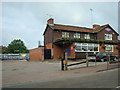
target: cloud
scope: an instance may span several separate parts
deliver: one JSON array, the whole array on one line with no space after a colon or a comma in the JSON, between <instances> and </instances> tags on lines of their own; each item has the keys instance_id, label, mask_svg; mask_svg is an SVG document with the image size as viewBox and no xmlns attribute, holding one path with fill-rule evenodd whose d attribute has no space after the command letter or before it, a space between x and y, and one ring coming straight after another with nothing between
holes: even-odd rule
<instances>
[{"instance_id":1,"label":"cloud","mask_svg":"<svg viewBox=\"0 0 120 90\"><path fill-rule=\"evenodd\" d=\"M90 8L94 9L93 10L93 22L96 24L98 24L102 25L107 23L111 25L116 31L118 30L118 26L117 19L118 21L117 6L117 2L110 3L110 2L87 2L76 2L68 3L63 2L59 3L51 2L20 2L16 3L14 2L9 3L5 2L7 3L3 3L2 8L3 6L3 14L2 18L3 18L2 22L3 26L3 42L2 44L7 46L10 42L12 40L16 38L19 38L23 40L28 48L30 49L36 47L37 47L39 39L43 45L43 33L45 29L47 21L50 17L49 15L53 15L51 16L55 19L55 23L69 25L81 26L86 27L91 27L91 15ZM1 19L1 15L0 17Z\"/></svg>"}]
</instances>

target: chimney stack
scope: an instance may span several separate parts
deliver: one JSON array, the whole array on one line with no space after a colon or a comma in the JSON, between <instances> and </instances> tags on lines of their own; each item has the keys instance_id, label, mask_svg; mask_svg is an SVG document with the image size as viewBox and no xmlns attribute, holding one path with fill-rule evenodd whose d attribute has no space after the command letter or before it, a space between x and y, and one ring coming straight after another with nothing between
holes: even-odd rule
<instances>
[{"instance_id":1,"label":"chimney stack","mask_svg":"<svg viewBox=\"0 0 120 90\"><path fill-rule=\"evenodd\" d=\"M47 22L47 24L52 25L54 24L54 19L50 18Z\"/></svg>"},{"instance_id":2,"label":"chimney stack","mask_svg":"<svg viewBox=\"0 0 120 90\"><path fill-rule=\"evenodd\" d=\"M93 27L95 29L101 26L99 25L94 24Z\"/></svg>"}]
</instances>

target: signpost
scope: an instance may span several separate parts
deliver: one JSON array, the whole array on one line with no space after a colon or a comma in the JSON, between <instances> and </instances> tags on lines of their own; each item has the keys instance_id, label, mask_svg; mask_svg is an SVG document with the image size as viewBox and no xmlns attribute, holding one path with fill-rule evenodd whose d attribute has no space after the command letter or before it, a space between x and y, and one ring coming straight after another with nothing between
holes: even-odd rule
<instances>
[{"instance_id":1,"label":"signpost","mask_svg":"<svg viewBox=\"0 0 120 90\"><path fill-rule=\"evenodd\" d=\"M95 58L95 67L97 65L96 61L96 57ZM94 51L95 57L96 55L96 51L95 53Z\"/></svg>"},{"instance_id":2,"label":"signpost","mask_svg":"<svg viewBox=\"0 0 120 90\"><path fill-rule=\"evenodd\" d=\"M61 69L63 72L64 68L64 62L63 64L64 59L62 59L61 62Z\"/></svg>"},{"instance_id":3,"label":"signpost","mask_svg":"<svg viewBox=\"0 0 120 90\"><path fill-rule=\"evenodd\" d=\"M64 55L64 57L61 61L61 70L68 70L67 65L67 52L65 52Z\"/></svg>"},{"instance_id":4,"label":"signpost","mask_svg":"<svg viewBox=\"0 0 120 90\"><path fill-rule=\"evenodd\" d=\"M108 51L107 58L107 70L109 68L110 56Z\"/></svg>"},{"instance_id":5,"label":"signpost","mask_svg":"<svg viewBox=\"0 0 120 90\"><path fill-rule=\"evenodd\" d=\"M63 59L61 61L61 70L68 70L67 65L67 50L65 50L65 42L63 42Z\"/></svg>"},{"instance_id":6,"label":"signpost","mask_svg":"<svg viewBox=\"0 0 120 90\"><path fill-rule=\"evenodd\" d=\"M67 65L67 52L65 52L65 61L64 59L65 70L68 70Z\"/></svg>"}]
</instances>

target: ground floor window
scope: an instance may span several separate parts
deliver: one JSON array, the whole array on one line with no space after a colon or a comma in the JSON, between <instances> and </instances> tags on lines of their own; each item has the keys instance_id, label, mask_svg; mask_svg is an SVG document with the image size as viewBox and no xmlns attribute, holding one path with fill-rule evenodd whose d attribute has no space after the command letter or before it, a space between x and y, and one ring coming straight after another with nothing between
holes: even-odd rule
<instances>
[{"instance_id":1,"label":"ground floor window","mask_svg":"<svg viewBox=\"0 0 120 90\"><path fill-rule=\"evenodd\" d=\"M76 46L75 51L78 52L98 52L99 51L98 47L100 46L98 44L88 43L75 43Z\"/></svg>"},{"instance_id":2,"label":"ground floor window","mask_svg":"<svg viewBox=\"0 0 120 90\"><path fill-rule=\"evenodd\" d=\"M113 52L113 45L106 45L106 49L105 47L106 52Z\"/></svg>"}]
</instances>

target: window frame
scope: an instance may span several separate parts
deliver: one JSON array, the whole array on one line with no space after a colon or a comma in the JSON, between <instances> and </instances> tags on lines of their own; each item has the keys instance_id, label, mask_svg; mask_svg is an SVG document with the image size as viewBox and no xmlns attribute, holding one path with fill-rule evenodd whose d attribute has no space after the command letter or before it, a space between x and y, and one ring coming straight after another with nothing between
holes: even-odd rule
<instances>
[{"instance_id":1,"label":"window frame","mask_svg":"<svg viewBox=\"0 0 120 90\"><path fill-rule=\"evenodd\" d=\"M76 52L99 52L99 44L91 43L75 43L76 46L75 51ZM87 47L87 51L85 51L82 49L83 47ZM93 47L92 50L93 51L88 50L89 47ZM81 47L81 49L77 50L76 51L77 46L80 47ZM95 51L95 47L97 46L97 51ZM91 45L90 46L90 44L91 44Z\"/></svg>"},{"instance_id":2,"label":"window frame","mask_svg":"<svg viewBox=\"0 0 120 90\"><path fill-rule=\"evenodd\" d=\"M75 34L74 32L74 38L80 38L80 33L76 32Z\"/></svg>"},{"instance_id":3,"label":"window frame","mask_svg":"<svg viewBox=\"0 0 120 90\"><path fill-rule=\"evenodd\" d=\"M105 49L106 52L113 52L114 51L113 48L114 50L113 45L109 45L107 43ZM106 48L109 46L110 47L111 46L112 50L110 51L106 50Z\"/></svg>"},{"instance_id":4,"label":"window frame","mask_svg":"<svg viewBox=\"0 0 120 90\"><path fill-rule=\"evenodd\" d=\"M69 37L70 36L69 32L62 32L62 37Z\"/></svg>"},{"instance_id":5,"label":"window frame","mask_svg":"<svg viewBox=\"0 0 120 90\"><path fill-rule=\"evenodd\" d=\"M114 36L112 34L105 34L105 40L113 40L112 37ZM110 38L107 38L110 37ZM111 35L109 36L109 35ZM108 36L107 36L108 35Z\"/></svg>"},{"instance_id":6,"label":"window frame","mask_svg":"<svg viewBox=\"0 0 120 90\"><path fill-rule=\"evenodd\" d=\"M84 34L84 39L90 39L90 34Z\"/></svg>"}]
</instances>

